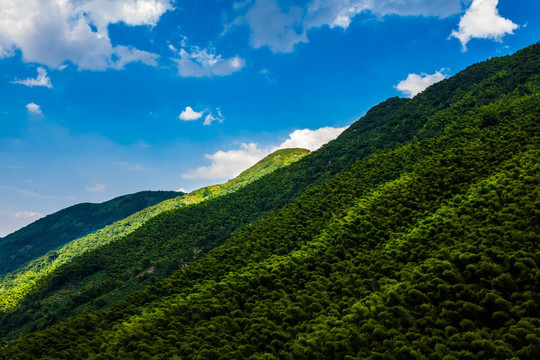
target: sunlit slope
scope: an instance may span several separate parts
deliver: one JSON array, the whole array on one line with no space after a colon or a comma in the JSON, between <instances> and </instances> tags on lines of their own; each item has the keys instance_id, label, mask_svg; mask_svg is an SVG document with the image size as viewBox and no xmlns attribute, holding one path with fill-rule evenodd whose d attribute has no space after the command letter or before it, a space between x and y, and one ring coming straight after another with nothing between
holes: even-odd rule
<instances>
[{"instance_id":1,"label":"sunlit slope","mask_svg":"<svg viewBox=\"0 0 540 360\"><path fill-rule=\"evenodd\" d=\"M15 269L31 260L41 256L51 250L56 249L69 242L106 226L129 215L167 199L178 196L180 193L169 191L145 191L119 197L99 204L87 203L78 204L62 210L38 220L27 226L5 237L0 240L0 276Z\"/></svg>"},{"instance_id":2,"label":"sunlit slope","mask_svg":"<svg viewBox=\"0 0 540 360\"><path fill-rule=\"evenodd\" d=\"M220 244L234 232L272 211L286 204L309 188L321 183L368 154L391 145L386 137L375 139L374 135L386 126L409 100L393 98L373 108L358 122L354 124L337 140L330 143L315 153L289 166L281 168L236 192L225 196L215 197L196 206L166 202L172 209L161 212L159 208L144 224L136 218L140 213L118 223L124 226L108 227L97 232L93 238L83 238L70 244L65 249L68 256L57 256L51 265L45 257L31 269L27 269L14 276L6 277L3 282L4 290L1 300L6 304L0 322L0 330L11 336L53 323L60 318L84 309L108 306L124 298L131 292L154 282L194 261L201 255ZM195 198L204 196L205 191L195 193ZM136 230L131 233L124 232L124 228ZM112 238L116 240L104 245L103 240L107 241ZM147 211L154 211L158 207L150 207ZM91 244L100 244L90 250ZM248 173L240 176L243 181ZM87 241L99 238L103 241ZM388 138L394 134L389 130Z\"/></svg>"},{"instance_id":3,"label":"sunlit slope","mask_svg":"<svg viewBox=\"0 0 540 360\"><path fill-rule=\"evenodd\" d=\"M161 214L123 240L88 253L61 268L48 279L48 289L26 300L18 309L2 318L2 328L13 331L33 322L37 331L8 343L4 351L7 358L152 358L219 359L268 358L273 359L460 358L538 359L540 274L538 250L540 217L539 191L540 45L534 45L514 55L480 63L408 100L391 99L374 108L336 140L302 160L226 196ZM109 290L95 282L74 297L67 292L70 286L83 286L95 279L112 284L165 271L171 265L173 274L115 304ZM57 290L71 297L63 309L50 303ZM57 316L42 321L44 307ZM170 254L181 263L159 263ZM61 311L70 316L62 320Z\"/></svg>"},{"instance_id":4,"label":"sunlit slope","mask_svg":"<svg viewBox=\"0 0 540 360\"><path fill-rule=\"evenodd\" d=\"M310 151L303 149L282 149L269 155L233 179L223 184L209 186L181 196L176 192L164 192L173 198L148 207L93 233L73 241L54 251L48 253L0 279L0 311L11 308L17 305L18 301L34 288L35 283L58 267L86 251L99 247L116 240L134 231L151 218L163 212L199 202L233 192L250 183L282 167L289 165L307 155ZM69 217L71 222L64 226L64 215L58 223L53 223L57 216L46 220L50 227L68 232L71 231L68 225L73 222L74 216ZM119 201L114 200L103 204L113 209L118 208ZM73 207L79 211L91 204L83 204ZM120 199L124 201L134 195L128 195ZM100 210L99 215L108 214L106 211ZM152 193L139 193L148 197ZM69 214L75 212L69 208ZM160 195L163 192L155 192ZM9 241L10 237L4 240Z\"/></svg>"},{"instance_id":5,"label":"sunlit slope","mask_svg":"<svg viewBox=\"0 0 540 360\"><path fill-rule=\"evenodd\" d=\"M199 202L203 199L209 199L233 192L262 177L267 174L271 173L279 168L287 166L299 160L304 156L309 154L309 150L294 148L292 149L284 149L275 151L233 179L223 184L219 184L206 187L196 190L183 197L186 204Z\"/></svg>"}]
</instances>

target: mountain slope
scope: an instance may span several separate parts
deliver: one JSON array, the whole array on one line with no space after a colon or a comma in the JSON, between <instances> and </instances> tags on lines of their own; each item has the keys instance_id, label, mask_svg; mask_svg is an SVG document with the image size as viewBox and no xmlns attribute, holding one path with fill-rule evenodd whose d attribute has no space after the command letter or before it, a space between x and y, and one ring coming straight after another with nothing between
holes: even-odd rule
<instances>
[{"instance_id":1,"label":"mountain slope","mask_svg":"<svg viewBox=\"0 0 540 360\"><path fill-rule=\"evenodd\" d=\"M540 99L539 82L540 45L534 45L511 56L491 60L471 67L455 77L437 84L411 100L391 99L368 113L335 141L302 160L232 194L191 207L162 214L123 241L110 244L106 251L89 253L78 260L94 275L133 274L136 262L152 261L180 246L213 250L165 279L97 312L88 308L41 331L8 343L4 353L11 358L224 358L317 359L338 358L538 358L540 273L538 253L539 229L538 174ZM56 275L60 285L70 278L87 279L85 269L72 264ZM188 219L195 214L204 227L195 227ZM233 226L239 221L247 222L247 226Z\"/></svg>"},{"instance_id":2,"label":"mountain slope","mask_svg":"<svg viewBox=\"0 0 540 360\"><path fill-rule=\"evenodd\" d=\"M19 273L4 278L2 282L3 290L0 304L3 314L0 320L0 328L5 334L15 331L27 331L55 322L59 318L71 314L78 308L99 308L122 299L133 291L152 283L193 261L212 248L220 244L235 231L289 202L308 188L322 182L353 163L357 158L390 144L385 138L372 141L372 137L407 100L394 98L383 103L368 112L360 125L354 125L353 136L346 137L337 145L329 144L315 154L301 160L306 162L304 166L291 165L278 170L237 192L221 198L212 199L195 207L184 207L173 200L156 205L66 246L67 257L63 253L54 259L51 266L46 258ZM163 212L162 204L167 204L169 211ZM85 250L94 248L77 257L73 257ZM161 212L162 213L145 222L143 221ZM101 246L113 240L112 244Z\"/></svg>"},{"instance_id":3,"label":"mountain slope","mask_svg":"<svg viewBox=\"0 0 540 360\"><path fill-rule=\"evenodd\" d=\"M38 220L27 226L5 237L0 240L0 276L19 267L23 264L65 244L77 238L95 231L118 220L126 217L142 209L170 198L179 196L179 192L155 191L145 191L123 196L99 204L87 203L78 204L62 210Z\"/></svg>"},{"instance_id":4,"label":"mountain slope","mask_svg":"<svg viewBox=\"0 0 540 360\"><path fill-rule=\"evenodd\" d=\"M274 152L266 157L250 168L244 171L240 175L224 184L208 186L172 199L165 200L155 205L151 206L88 235L72 241L61 248L47 254L30 262L16 271L0 278L0 288L2 296L0 300L0 312L16 307L19 301L36 287L37 283L57 268L85 252L98 248L129 234L133 232L151 218L161 213L184 206L195 204L208 199L231 193L252 182L278 169L289 165L307 155L310 151L303 149L283 149Z\"/></svg>"}]
</instances>

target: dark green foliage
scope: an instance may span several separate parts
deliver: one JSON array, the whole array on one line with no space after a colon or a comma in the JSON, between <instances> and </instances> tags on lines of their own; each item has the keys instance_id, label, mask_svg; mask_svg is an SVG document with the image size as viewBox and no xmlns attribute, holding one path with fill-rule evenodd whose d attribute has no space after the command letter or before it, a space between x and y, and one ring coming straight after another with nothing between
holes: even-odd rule
<instances>
[{"instance_id":1,"label":"dark green foliage","mask_svg":"<svg viewBox=\"0 0 540 360\"><path fill-rule=\"evenodd\" d=\"M310 188L325 181L366 155L390 145L386 138L377 139L375 135L386 125L385 121L392 119L395 112L409 100L391 99L369 111L359 124L352 125L338 142L332 142L319 151L297 162L273 172L229 195L210 199L196 206L189 206L162 213L149 220L140 228L117 241L86 252L50 272L46 278L38 280L32 292L12 311L8 306L0 321L0 329L5 333L34 330L55 322L60 318L72 314L82 305L91 308L97 308L92 301L98 297L106 297L107 303L113 303L123 298L128 294L168 275L172 272L187 265L211 249L221 244L234 232L252 223L274 209L280 208ZM9 293L17 296L17 286ZM239 179L245 179L248 173L239 175ZM292 153L299 150L284 150Z\"/></svg>"},{"instance_id":2,"label":"dark green foliage","mask_svg":"<svg viewBox=\"0 0 540 360\"><path fill-rule=\"evenodd\" d=\"M273 173L231 195L160 215L130 236L85 255L55 272L29 302L2 320L8 330L20 317L40 314L40 306L50 310L53 318L42 321L43 329L7 342L4 352L7 358L184 359L492 359L540 359L540 247L540 181L539 146L540 93L539 80L540 45L534 45L511 56L475 65L454 77L435 85L411 100L390 99L370 111L335 141L297 163ZM141 277L162 274L117 302L110 301L120 282L128 284L139 273ZM84 290L71 296L63 309L46 302L58 290L77 285ZM185 265L166 277L176 259ZM151 274L142 270L155 267Z\"/></svg>"},{"instance_id":3,"label":"dark green foliage","mask_svg":"<svg viewBox=\"0 0 540 360\"><path fill-rule=\"evenodd\" d=\"M19 313L23 307L19 306L20 302L34 292L29 302L35 302L37 289L47 283L45 279L57 269L75 259L83 253L94 250L120 239L132 233L150 219L167 211L193 205L209 199L225 195L241 188L280 168L297 161L310 152L304 149L281 149L269 155L250 168L243 172L237 177L223 184L210 186L167 200L146 208L85 236L73 240L63 246L58 248L28 262L24 265L0 278L0 287L3 292L0 302L0 313L19 308ZM168 272L178 268L178 262L176 258L175 261L166 262ZM145 259L146 266L143 271L143 281L153 267L148 268L150 261ZM81 264L83 268L96 270L95 266ZM19 321L27 321L28 316L21 317ZM64 295L55 294L55 299ZM39 314L34 314L34 318L40 318ZM62 305L62 313L67 309ZM44 311L49 315L49 311L44 307ZM115 287L106 286L110 290ZM59 284L55 279L53 284ZM93 281L100 281L99 277ZM99 303L104 303L102 298ZM25 308L23 313L28 313Z\"/></svg>"},{"instance_id":4,"label":"dark green foliage","mask_svg":"<svg viewBox=\"0 0 540 360\"><path fill-rule=\"evenodd\" d=\"M170 191L145 191L122 196L100 204L86 203L78 204L49 215L5 237L0 239L0 275L4 274L17 268L25 263L65 244L72 240L90 233L116 221L124 218L138 211L167 199L180 196L181 193Z\"/></svg>"}]
</instances>

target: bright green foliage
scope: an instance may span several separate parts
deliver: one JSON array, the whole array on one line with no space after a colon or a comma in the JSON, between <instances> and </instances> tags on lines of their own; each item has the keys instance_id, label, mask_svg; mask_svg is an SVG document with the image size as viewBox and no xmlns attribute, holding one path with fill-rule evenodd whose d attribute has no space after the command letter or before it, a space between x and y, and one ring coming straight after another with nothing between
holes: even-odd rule
<instances>
[{"instance_id":1,"label":"bright green foliage","mask_svg":"<svg viewBox=\"0 0 540 360\"><path fill-rule=\"evenodd\" d=\"M289 165L299 160L310 152L304 149L292 148L294 149L286 149L278 150L269 155L233 179L224 184L209 186L194 191L188 194L185 198L186 204L191 203L197 203L201 201L205 198L209 199L237 191L250 183L278 169Z\"/></svg>"},{"instance_id":2,"label":"bright green foliage","mask_svg":"<svg viewBox=\"0 0 540 360\"><path fill-rule=\"evenodd\" d=\"M56 249L73 240L93 232L143 209L170 198L177 197L179 193L171 191L144 191L138 193L122 196L100 204L84 203L72 206L45 217L5 237L0 239L0 276L21 266L29 261L39 257L51 250ZM47 256L56 256L52 253Z\"/></svg>"},{"instance_id":3,"label":"bright green foliage","mask_svg":"<svg viewBox=\"0 0 540 360\"><path fill-rule=\"evenodd\" d=\"M97 250L80 258L80 267L97 266L87 272L103 279L124 279L140 260L165 268L153 254L165 256L177 248L209 252L159 281L97 311L79 307L78 313L7 343L3 353L10 359L44 358L125 359L471 359L540 359L540 251L538 247L540 230L540 97L538 82L540 50L538 43L511 56L480 63L430 88L411 100L391 99L370 111L334 142L307 157L232 194L193 206L160 215L129 237L108 246L117 259ZM67 281L87 271L69 263L48 281ZM198 215L197 227L188 219ZM121 258L119 250L131 252Z\"/></svg>"},{"instance_id":4,"label":"bright green foliage","mask_svg":"<svg viewBox=\"0 0 540 360\"><path fill-rule=\"evenodd\" d=\"M0 287L2 296L0 300L0 312L16 307L23 298L36 289L38 283L47 277L57 268L67 263L72 259L84 253L102 246L126 236L142 226L145 222L161 213L184 206L196 204L205 200L231 193L256 180L282 167L287 166L307 155L310 151L303 149L283 149L272 153L238 176L224 184L206 187L181 196L175 192L165 192L169 198L176 194L175 198L162 201L155 205L148 207L84 237L71 241L64 246L48 253L30 262L24 266L0 279ZM69 227L62 225L67 222L59 220L57 225L48 221L43 225L39 222L28 227L32 229L42 229L46 225L54 228L55 232L50 231L40 238L46 241L51 237L60 237L63 233L70 232ZM110 217L111 209L117 209L134 196L128 195L119 199L123 201L113 200L103 204L108 212L103 210L104 206L100 207L100 211L95 211L100 218ZM69 213L69 217L64 215L61 219L67 218L72 222L76 222L73 218L84 217L84 212L81 216L79 211L75 212L74 209L85 209L91 204L82 204L62 211L57 214ZM161 194L161 192L146 192L141 194L148 198L150 194ZM59 216L52 215L52 222ZM30 233L35 236L36 230ZM126 212L117 211L122 215ZM126 216L119 216L115 214L116 218Z\"/></svg>"}]
</instances>

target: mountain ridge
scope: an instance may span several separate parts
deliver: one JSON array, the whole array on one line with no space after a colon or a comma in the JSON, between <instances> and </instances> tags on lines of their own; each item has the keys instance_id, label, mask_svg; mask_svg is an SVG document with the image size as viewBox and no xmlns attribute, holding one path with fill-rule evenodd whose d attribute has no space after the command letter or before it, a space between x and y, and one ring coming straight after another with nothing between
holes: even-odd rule
<instances>
[{"instance_id":1,"label":"mountain ridge","mask_svg":"<svg viewBox=\"0 0 540 360\"><path fill-rule=\"evenodd\" d=\"M298 160L309 153L309 150L294 148L278 150L268 155L233 179L223 184L207 186L148 207L127 217L83 237L74 240L58 249L32 261L19 269L0 278L0 283L3 294L4 300L0 301L0 311L16 306L16 299L20 299L30 293L35 285L57 267L62 265L83 252L98 248L129 234L153 217L170 210L191 205L232 192L280 168L288 165Z\"/></svg>"},{"instance_id":2,"label":"mountain ridge","mask_svg":"<svg viewBox=\"0 0 540 360\"><path fill-rule=\"evenodd\" d=\"M59 271L51 280L51 286L65 286L74 277L79 284L101 275L105 279L126 279L153 265L158 273L166 265L154 261L181 245L192 257L196 249L204 254L172 268L172 273L149 282L115 302L107 291L91 294L92 287L71 299L82 302L66 317L42 323L41 329L6 344L5 354L16 359L37 357L238 359L247 358L293 359L412 358L538 358L540 273L538 251L538 219L540 87L539 83L540 44L535 44L510 56L492 59L472 66L453 77L436 84L410 100L390 99L373 108L339 137L311 155L233 193L190 207L161 214L122 242L108 244L108 248L89 253ZM36 308L29 300L20 310L33 312ZM198 224L190 222L190 216L197 216ZM102 307L90 306L103 299Z\"/></svg>"}]
</instances>

